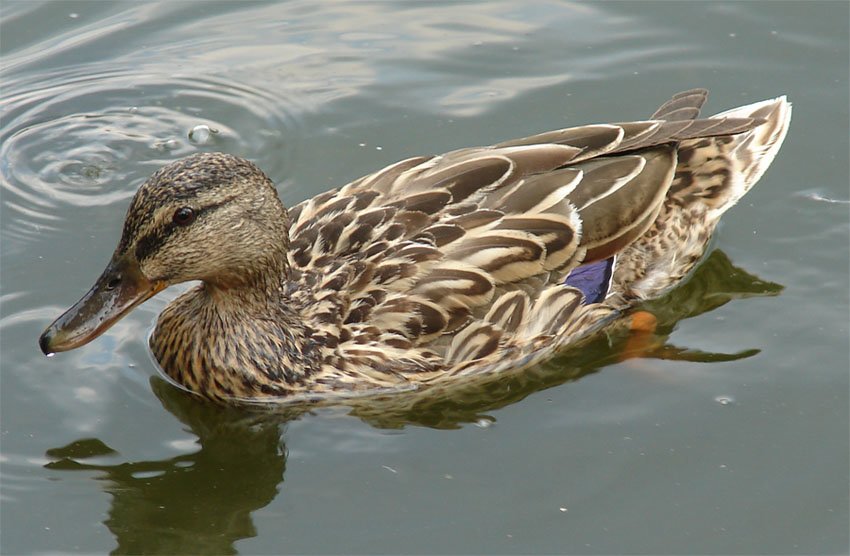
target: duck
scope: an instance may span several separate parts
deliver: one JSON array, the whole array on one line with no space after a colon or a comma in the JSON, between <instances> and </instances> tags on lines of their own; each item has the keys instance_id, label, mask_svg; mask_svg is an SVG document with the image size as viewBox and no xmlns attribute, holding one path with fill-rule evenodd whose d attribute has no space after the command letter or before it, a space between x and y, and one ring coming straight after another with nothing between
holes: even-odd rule
<instances>
[{"instance_id":1,"label":"duck","mask_svg":"<svg viewBox=\"0 0 850 556\"><path fill-rule=\"evenodd\" d=\"M337 399L418 391L528 367L584 341L627 316L632 307L659 297L684 281L703 258L720 217L758 182L778 153L788 129L792 107L784 95L703 118L699 114L709 92L695 88L676 94L646 119L565 128L482 147L463 148L443 154L408 158L286 209L272 180L251 161L225 153L197 153L163 166L141 185L129 205L117 249L90 291L45 329L38 342L45 355L86 345L143 302L172 285L195 280L199 283L169 303L159 316L148 345L161 370L176 385L203 398L225 403L277 403L301 399Z\"/></svg>"}]
</instances>

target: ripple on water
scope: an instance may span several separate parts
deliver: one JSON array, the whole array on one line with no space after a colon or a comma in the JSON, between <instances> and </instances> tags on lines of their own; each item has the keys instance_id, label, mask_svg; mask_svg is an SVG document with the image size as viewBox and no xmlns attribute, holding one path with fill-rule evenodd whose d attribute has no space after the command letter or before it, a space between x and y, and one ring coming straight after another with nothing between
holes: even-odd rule
<instances>
[{"instance_id":1,"label":"ripple on water","mask_svg":"<svg viewBox=\"0 0 850 556\"><path fill-rule=\"evenodd\" d=\"M266 91L219 77L189 77L134 73L123 71L85 73L92 68L77 67L50 74L30 75L4 85L2 127L0 131L0 167L5 209L25 218L7 218L7 224L22 220L44 224L55 219L65 208L124 204L143 180L162 164L198 151L223 150L255 158L255 153L274 150L274 164L267 170L279 179L281 169L290 157L299 124L299 111L285 100ZM19 237L28 233L4 225L4 233Z\"/></svg>"}]
</instances>

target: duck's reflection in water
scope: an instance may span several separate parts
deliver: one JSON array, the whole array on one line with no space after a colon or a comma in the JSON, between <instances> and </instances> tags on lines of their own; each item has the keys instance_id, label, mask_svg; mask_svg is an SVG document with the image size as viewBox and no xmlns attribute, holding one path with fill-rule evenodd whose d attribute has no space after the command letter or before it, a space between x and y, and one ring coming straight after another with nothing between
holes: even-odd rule
<instances>
[{"instance_id":1,"label":"duck's reflection in water","mask_svg":"<svg viewBox=\"0 0 850 556\"><path fill-rule=\"evenodd\" d=\"M113 553L130 554L222 554L235 553L234 542L257 535L250 514L274 499L283 480L286 463L286 453L279 425L284 416L273 419L247 419L243 412L215 406L192 398L161 380L152 381L155 392L165 407L190 427L197 439L197 451L167 459L131 461L109 465L85 463L87 457L113 455L117 460L120 456L97 439L83 439L64 447L50 450L47 455L55 460L46 466L54 470L99 470L104 490L113 496L106 524L118 543Z\"/></svg>"},{"instance_id":2,"label":"duck's reflection in water","mask_svg":"<svg viewBox=\"0 0 850 556\"><path fill-rule=\"evenodd\" d=\"M250 513L271 503L283 484L287 456L282 425L314 408L309 406L290 407L271 412L219 406L200 400L154 376L151 386L164 407L189 427L197 437L197 451L162 460L120 462L113 464L92 463L85 460L120 459L120 455L97 439L82 439L47 452L49 469L65 471L97 470L105 491L113 496L109 516L104 522L118 541L114 553L235 553L236 541L257 535ZM667 340L679 321L714 309L733 299L778 294L782 286L762 280L732 265L724 253L715 250L687 283L661 299L639 308L655 316L655 329L634 334L625 326L613 329L589 343L544 364L493 379L467 383L451 389L441 389L374 398L349 404L351 414L374 426L384 428L400 428L411 425L450 429L491 417L487 413L521 400L532 393L578 379L626 358L639 357L708 362L727 361L755 355L757 348L734 354L709 353L670 345Z\"/></svg>"}]
</instances>

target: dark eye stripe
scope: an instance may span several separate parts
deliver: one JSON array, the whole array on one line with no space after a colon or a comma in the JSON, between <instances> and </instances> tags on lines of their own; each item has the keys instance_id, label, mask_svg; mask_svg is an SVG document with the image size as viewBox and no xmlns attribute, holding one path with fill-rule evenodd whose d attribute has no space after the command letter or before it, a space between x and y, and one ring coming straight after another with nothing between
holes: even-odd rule
<instances>
[{"instance_id":1,"label":"dark eye stripe","mask_svg":"<svg viewBox=\"0 0 850 556\"><path fill-rule=\"evenodd\" d=\"M140 262L149 257L161 247L172 233L178 229L183 229L183 226L176 224L172 217L164 227L155 229L139 239L136 243L135 253L136 259ZM227 198L218 203L211 204L194 210L194 222L229 202L232 198Z\"/></svg>"}]
</instances>

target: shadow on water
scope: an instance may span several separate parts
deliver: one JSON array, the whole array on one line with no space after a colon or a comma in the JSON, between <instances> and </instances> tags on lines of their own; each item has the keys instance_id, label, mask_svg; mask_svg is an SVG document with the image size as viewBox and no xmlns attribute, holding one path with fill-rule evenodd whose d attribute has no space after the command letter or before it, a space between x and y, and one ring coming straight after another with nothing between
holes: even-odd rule
<instances>
[{"instance_id":1,"label":"shadow on water","mask_svg":"<svg viewBox=\"0 0 850 556\"><path fill-rule=\"evenodd\" d=\"M199 400L154 376L151 386L165 408L188 426L197 437L198 451L163 460L123 462L112 464L92 462L119 457L118 453L96 438L83 439L48 451L48 469L61 471L96 470L112 500L108 518L104 523L118 540L114 553L236 553L234 542L257 535L250 513L271 503L283 482L287 455L284 439L284 424L310 411L312 407L293 407L281 412L256 412L238 408L225 408ZM483 419L493 420L486 413L517 402L534 393L595 373L608 365L634 357L670 359L708 363L746 358L759 352L756 348L732 354L712 353L673 346L667 340L679 321L713 310L736 298L777 295L783 286L760 279L733 265L725 254L718 250L712 252L688 283L640 309L651 312L658 320L654 332L630 333L625 327L608 333L575 350L536 367L483 383L467 384L455 389L388 396L353 405L349 413L378 428L400 428L411 425L450 429Z\"/></svg>"}]
</instances>

